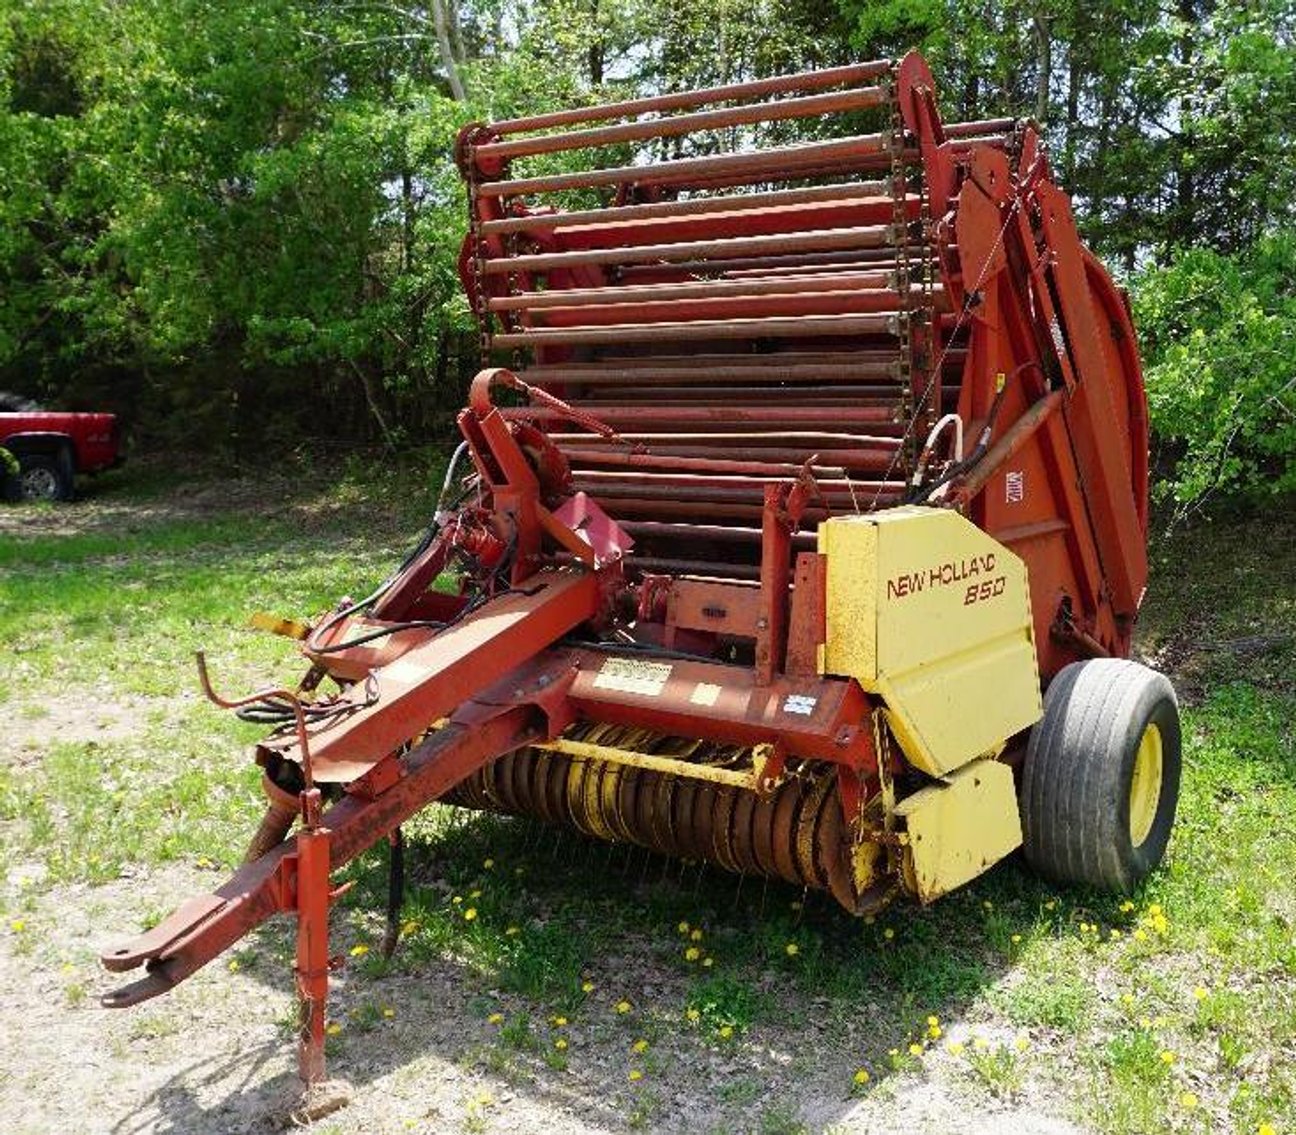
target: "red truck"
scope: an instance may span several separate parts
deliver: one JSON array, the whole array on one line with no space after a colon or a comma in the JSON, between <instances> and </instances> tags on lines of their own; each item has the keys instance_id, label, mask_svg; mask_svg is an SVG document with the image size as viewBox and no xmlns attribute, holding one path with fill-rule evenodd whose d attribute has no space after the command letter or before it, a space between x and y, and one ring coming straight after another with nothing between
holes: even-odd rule
<instances>
[{"instance_id":1,"label":"red truck","mask_svg":"<svg viewBox=\"0 0 1296 1135\"><path fill-rule=\"evenodd\" d=\"M9 496L27 500L65 501L72 498L76 474L96 473L122 463L120 422L112 413L44 411L28 400L0 393L0 446L16 459L17 471L9 479ZM12 466L10 461L0 465L0 485L6 481L6 466Z\"/></svg>"}]
</instances>

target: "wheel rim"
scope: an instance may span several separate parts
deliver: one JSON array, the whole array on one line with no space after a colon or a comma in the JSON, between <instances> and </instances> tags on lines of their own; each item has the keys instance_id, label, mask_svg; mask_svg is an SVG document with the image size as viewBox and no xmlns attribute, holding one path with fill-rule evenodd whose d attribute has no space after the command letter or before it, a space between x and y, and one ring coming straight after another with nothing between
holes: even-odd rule
<instances>
[{"instance_id":1,"label":"wheel rim","mask_svg":"<svg viewBox=\"0 0 1296 1135\"><path fill-rule=\"evenodd\" d=\"M1129 797L1129 826L1132 843L1137 848L1147 839L1155 820L1160 799L1163 774L1163 745L1159 727L1154 723L1149 723L1143 732L1135 757Z\"/></svg>"},{"instance_id":2,"label":"wheel rim","mask_svg":"<svg viewBox=\"0 0 1296 1135\"><path fill-rule=\"evenodd\" d=\"M31 500L52 500L57 497L58 487L58 481L54 471L43 467L29 469L23 472L21 480L23 498Z\"/></svg>"}]
</instances>

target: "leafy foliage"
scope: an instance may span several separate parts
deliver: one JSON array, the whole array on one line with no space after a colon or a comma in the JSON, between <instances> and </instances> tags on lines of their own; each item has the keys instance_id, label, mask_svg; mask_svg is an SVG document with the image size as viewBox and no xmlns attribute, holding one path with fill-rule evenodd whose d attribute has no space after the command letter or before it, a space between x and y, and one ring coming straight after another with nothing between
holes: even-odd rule
<instances>
[{"instance_id":1,"label":"leafy foliage","mask_svg":"<svg viewBox=\"0 0 1296 1135\"><path fill-rule=\"evenodd\" d=\"M1284 475L1283 305L1258 283L1296 222L1296 8L1290 0L1083 3L1079 0L1016 0L993 6L966 0L718 0L446 0L329 4L291 0L47 0L0 10L0 387L75 406L93 402L128 414L144 441L275 447L320 434L400 445L442 432L478 362L477 343L454 268L467 217L452 148L463 124L605 99L702 86L924 49L940 77L941 101L954 119L1034 112L1090 242L1148 293L1139 301L1162 440L1187 456L1174 485L1180 497ZM1212 302L1203 283L1217 268L1231 281ZM768 126L779 142L814 124ZM1227 446L1234 408L1246 421Z\"/></svg>"},{"instance_id":2,"label":"leafy foliage","mask_svg":"<svg viewBox=\"0 0 1296 1135\"><path fill-rule=\"evenodd\" d=\"M1136 314L1143 333L1150 415L1155 434L1169 441L1175 463L1164 487L1179 503L1198 502L1213 492L1245 490L1270 496L1296 488L1296 230L1285 230L1233 256L1202 248L1187 251L1170 268L1146 271L1136 283Z\"/></svg>"}]
</instances>

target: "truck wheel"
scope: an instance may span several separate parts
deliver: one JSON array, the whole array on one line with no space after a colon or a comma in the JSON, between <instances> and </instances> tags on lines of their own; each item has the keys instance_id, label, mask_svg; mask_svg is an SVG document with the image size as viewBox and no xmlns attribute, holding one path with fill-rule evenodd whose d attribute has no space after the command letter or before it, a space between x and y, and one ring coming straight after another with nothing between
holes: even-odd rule
<instances>
[{"instance_id":1,"label":"truck wheel","mask_svg":"<svg viewBox=\"0 0 1296 1135\"><path fill-rule=\"evenodd\" d=\"M1126 893L1158 865L1165 851L1176 811L1181 770L1181 735L1176 695L1166 676L1138 664L1119 659L1098 659L1065 666L1054 678L1045 694L1043 718L1031 730L1023 771L1021 806L1025 856L1038 872L1053 879Z\"/></svg>"},{"instance_id":2,"label":"truck wheel","mask_svg":"<svg viewBox=\"0 0 1296 1135\"><path fill-rule=\"evenodd\" d=\"M65 462L54 456L40 455L25 455L20 458L21 466L19 477L22 499L34 501L64 501L72 499L73 477Z\"/></svg>"}]
</instances>

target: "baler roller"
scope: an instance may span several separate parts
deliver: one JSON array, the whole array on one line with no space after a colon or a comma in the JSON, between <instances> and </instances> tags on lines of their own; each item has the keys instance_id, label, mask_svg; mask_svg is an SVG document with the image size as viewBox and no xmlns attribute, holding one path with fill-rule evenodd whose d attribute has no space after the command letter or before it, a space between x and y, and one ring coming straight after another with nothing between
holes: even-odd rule
<instances>
[{"instance_id":1,"label":"baler roller","mask_svg":"<svg viewBox=\"0 0 1296 1135\"><path fill-rule=\"evenodd\" d=\"M852 841L844 818L835 767L803 763L768 791L705 779L716 767L755 778L751 750L650 734L643 730L613 725L584 725L568 736L592 750L589 756L532 748L508 755L461 783L444 802L508 815L531 816L605 842L635 845L669 858L707 862L741 875L775 879L829 893L850 910L861 911L882 900L883 891L869 892L876 865L883 855L881 844L860 845ZM692 775L636 766L644 754L695 767ZM592 754L600 750L614 755L609 761ZM856 884L856 869L866 885Z\"/></svg>"},{"instance_id":2,"label":"baler roller","mask_svg":"<svg viewBox=\"0 0 1296 1135\"><path fill-rule=\"evenodd\" d=\"M479 230L482 236L537 232L560 228L568 232L589 225L601 228L633 222L698 215L713 215L726 212L749 212L769 207L821 202L892 200L889 187L884 181L846 183L729 195L712 195L679 200L509 217L481 222Z\"/></svg>"}]
</instances>

